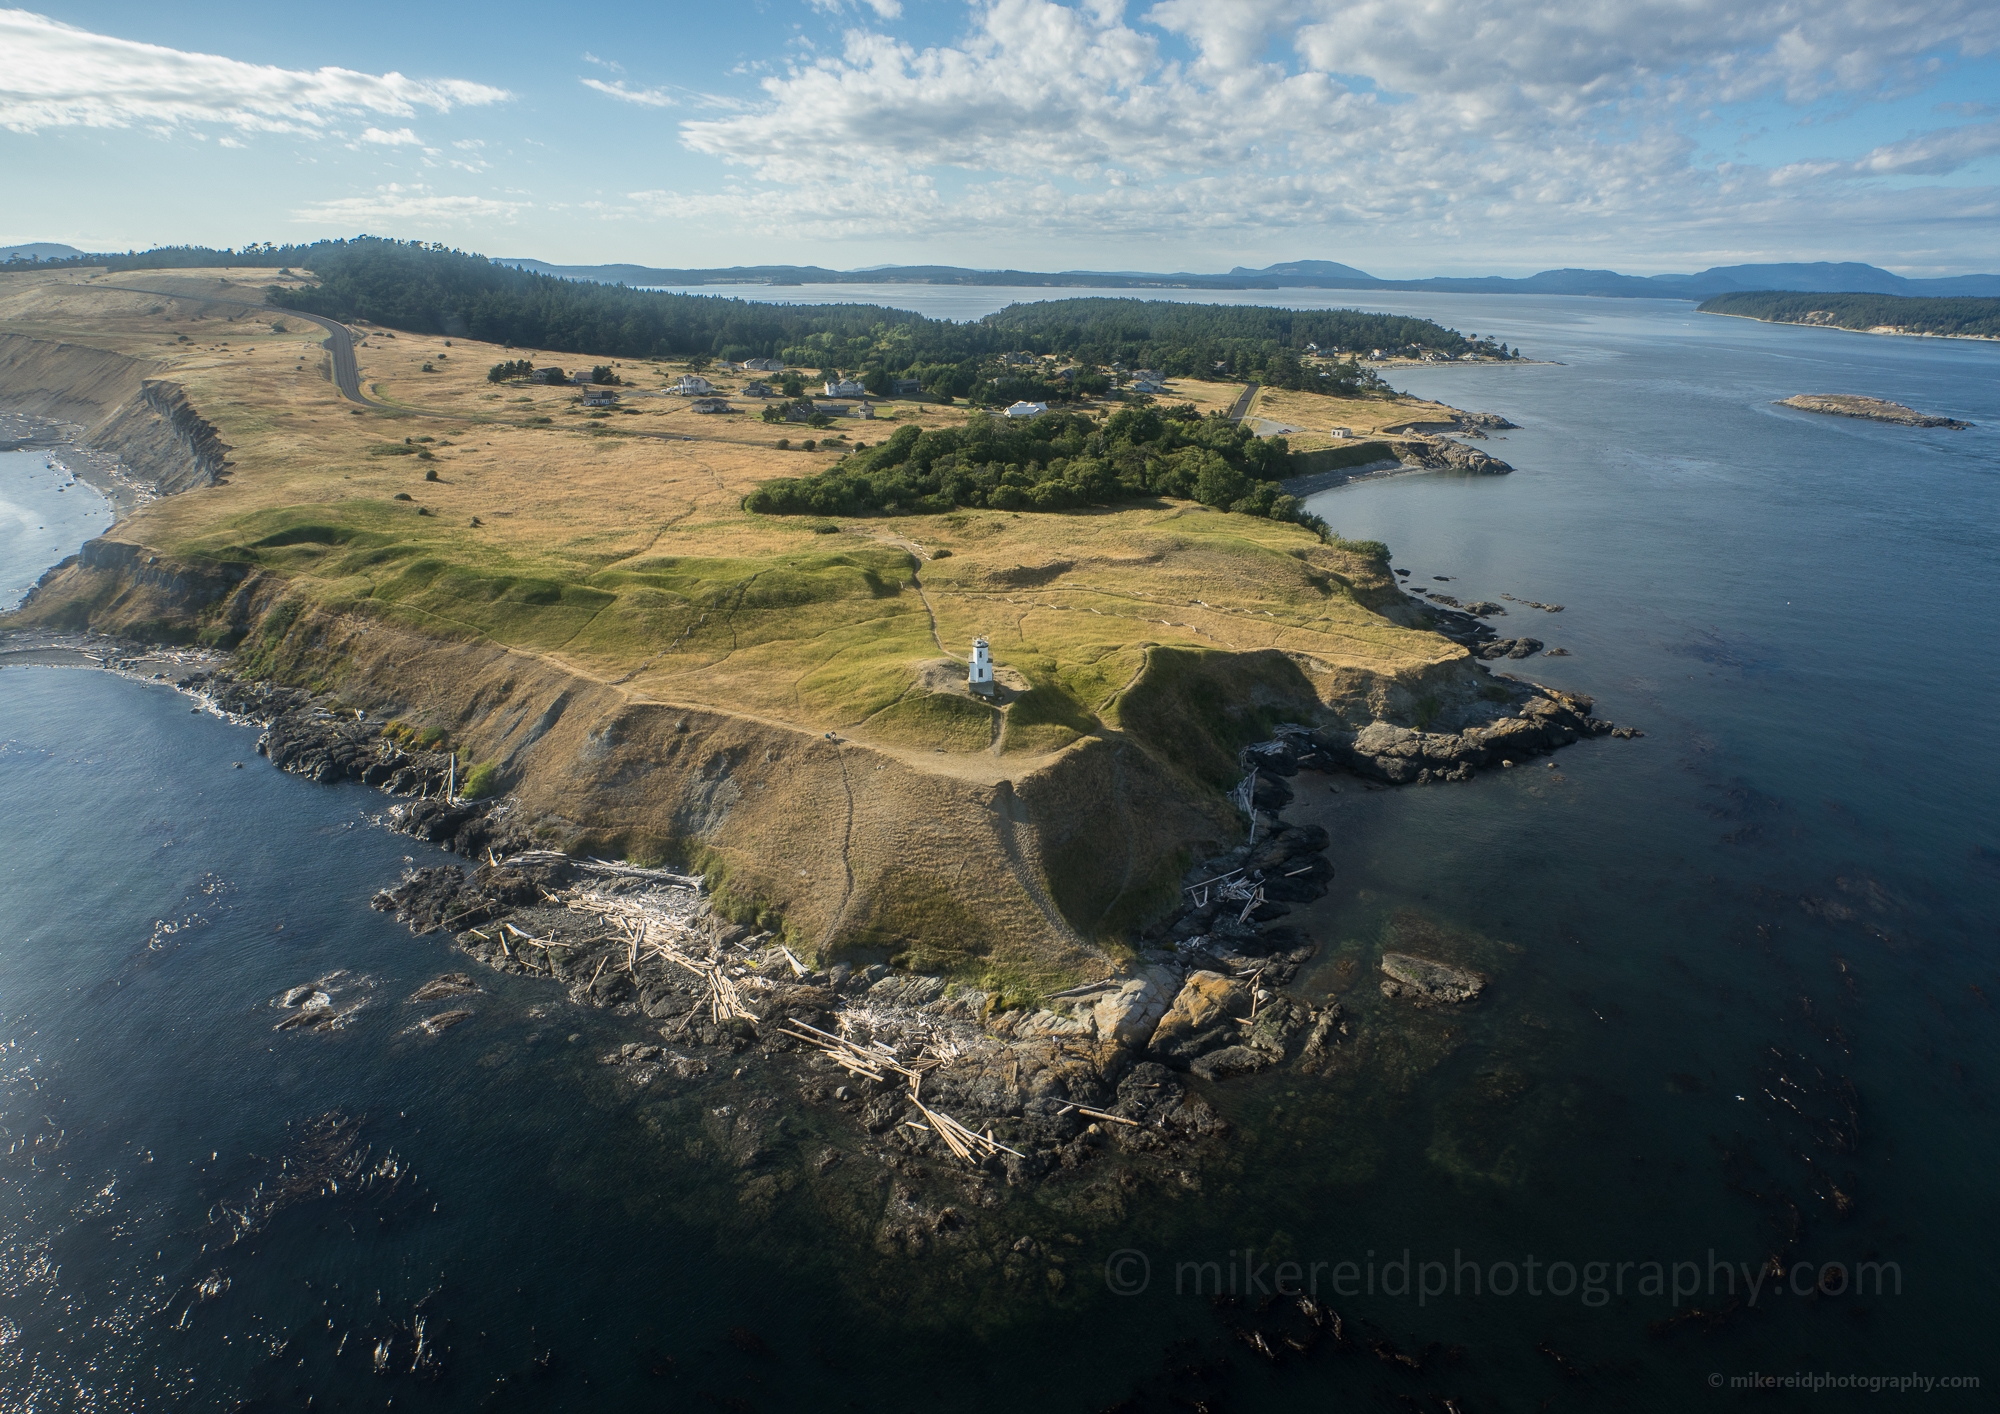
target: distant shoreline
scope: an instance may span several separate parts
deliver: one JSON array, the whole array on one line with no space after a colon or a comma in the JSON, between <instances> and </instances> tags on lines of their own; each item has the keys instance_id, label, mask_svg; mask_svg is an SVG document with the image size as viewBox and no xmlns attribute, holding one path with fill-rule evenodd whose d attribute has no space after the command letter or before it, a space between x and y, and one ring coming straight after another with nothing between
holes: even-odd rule
<instances>
[{"instance_id":1,"label":"distant shoreline","mask_svg":"<svg viewBox=\"0 0 2000 1414\"><path fill-rule=\"evenodd\" d=\"M1847 333L1900 337L1947 339L1979 342L2000 343L2000 336L1940 333L1908 330L1885 326L1858 329L1840 325L1809 323L1801 320L1773 319L1752 315L1696 309L1696 312L1716 317L1736 318L1786 327L1793 327Z\"/></svg>"}]
</instances>

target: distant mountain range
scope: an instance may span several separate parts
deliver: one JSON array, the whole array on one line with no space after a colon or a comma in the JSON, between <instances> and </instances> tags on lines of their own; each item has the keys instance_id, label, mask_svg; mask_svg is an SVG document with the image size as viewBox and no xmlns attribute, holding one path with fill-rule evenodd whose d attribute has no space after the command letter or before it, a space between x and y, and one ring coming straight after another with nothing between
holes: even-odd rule
<instances>
[{"instance_id":1,"label":"distant mountain range","mask_svg":"<svg viewBox=\"0 0 2000 1414\"><path fill-rule=\"evenodd\" d=\"M1239 266L1224 274L1076 270L1055 272L984 270L942 265L885 265L845 271L810 265L767 265L720 268L661 268L632 264L558 265L528 258L499 258L496 263L579 281L634 286L893 284L1150 289L1331 289L1583 295L1701 300L1721 294L1749 291L2000 297L2000 275L1979 274L1912 280L1861 262L1775 263L1713 267L1696 274L1633 276L1607 270L1564 268L1519 278L1495 276L1386 280L1345 264L1321 260L1288 261L1256 269ZM62 243L39 242L0 247L0 263L15 260L83 260L88 254Z\"/></svg>"},{"instance_id":2,"label":"distant mountain range","mask_svg":"<svg viewBox=\"0 0 2000 1414\"><path fill-rule=\"evenodd\" d=\"M68 245L46 242L36 242L26 244L0 247L0 264L12 260L51 260L70 259L84 256L84 252Z\"/></svg>"},{"instance_id":3,"label":"distant mountain range","mask_svg":"<svg viewBox=\"0 0 2000 1414\"><path fill-rule=\"evenodd\" d=\"M817 266L772 265L681 269L625 265L576 266L505 257L497 263L571 279L638 286L874 284L903 283L953 285L1141 289L1273 289L1294 288L1583 295L1701 300L1720 293L1769 290L1938 296L2000 296L2000 275L1985 274L1911 280L1873 266L1854 262L1757 264L1716 267L1694 274L1631 276L1608 270L1556 269L1525 277L1438 277L1416 280L1384 280L1338 262L1311 260L1285 262L1258 269L1236 267L1226 274L1071 271L980 270L940 265L882 266L844 272Z\"/></svg>"}]
</instances>

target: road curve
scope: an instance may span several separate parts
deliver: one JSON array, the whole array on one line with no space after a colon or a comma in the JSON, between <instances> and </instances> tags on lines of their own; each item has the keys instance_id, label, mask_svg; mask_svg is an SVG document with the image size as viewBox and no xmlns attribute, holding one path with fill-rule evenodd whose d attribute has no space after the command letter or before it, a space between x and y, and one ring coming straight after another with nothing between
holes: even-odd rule
<instances>
[{"instance_id":1,"label":"road curve","mask_svg":"<svg viewBox=\"0 0 2000 1414\"><path fill-rule=\"evenodd\" d=\"M357 404L380 409L385 406L367 398L361 390L352 334L346 326L334 320L305 312L271 305L264 301L249 301L179 290L160 290L117 284L103 287L181 300L194 300L207 303L235 305L245 309L275 310L286 316L314 323L326 331L328 336L323 343L331 355L333 382L344 397Z\"/></svg>"},{"instance_id":2,"label":"road curve","mask_svg":"<svg viewBox=\"0 0 2000 1414\"><path fill-rule=\"evenodd\" d=\"M333 380L342 395L350 401L364 406L379 407L384 406L366 397L361 391L352 335L346 326L331 319L294 310L285 310L287 315L315 323L327 331L328 337L322 342L331 355Z\"/></svg>"}]
</instances>

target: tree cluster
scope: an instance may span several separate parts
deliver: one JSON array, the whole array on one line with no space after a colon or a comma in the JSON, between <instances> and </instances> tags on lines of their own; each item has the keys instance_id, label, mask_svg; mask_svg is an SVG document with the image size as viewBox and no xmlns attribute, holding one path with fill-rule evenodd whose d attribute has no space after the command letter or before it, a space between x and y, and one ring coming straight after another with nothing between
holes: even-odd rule
<instances>
[{"instance_id":1,"label":"tree cluster","mask_svg":"<svg viewBox=\"0 0 2000 1414\"><path fill-rule=\"evenodd\" d=\"M906 424L878 447L855 452L818 476L767 481L744 499L745 509L764 514L858 515L872 512L939 513L956 507L1056 511L1156 497L1190 499L1225 510L1323 527L1277 484L1291 469L1284 439L1259 437L1218 413L1203 417L1184 405L1167 409L1123 408L1101 422L1083 413L1052 412L1018 423L979 417L955 427L928 429Z\"/></svg>"}]
</instances>

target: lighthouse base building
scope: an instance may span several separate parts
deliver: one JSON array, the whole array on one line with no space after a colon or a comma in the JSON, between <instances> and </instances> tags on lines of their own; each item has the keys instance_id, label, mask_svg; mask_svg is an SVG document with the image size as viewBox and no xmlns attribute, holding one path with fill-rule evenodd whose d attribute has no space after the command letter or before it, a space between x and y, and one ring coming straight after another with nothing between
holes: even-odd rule
<instances>
[{"instance_id":1,"label":"lighthouse base building","mask_svg":"<svg viewBox=\"0 0 2000 1414\"><path fill-rule=\"evenodd\" d=\"M968 686L973 693L988 697L995 695L993 668L988 640L983 637L974 639L973 652L968 673Z\"/></svg>"}]
</instances>

